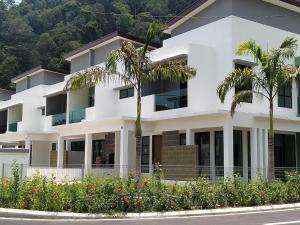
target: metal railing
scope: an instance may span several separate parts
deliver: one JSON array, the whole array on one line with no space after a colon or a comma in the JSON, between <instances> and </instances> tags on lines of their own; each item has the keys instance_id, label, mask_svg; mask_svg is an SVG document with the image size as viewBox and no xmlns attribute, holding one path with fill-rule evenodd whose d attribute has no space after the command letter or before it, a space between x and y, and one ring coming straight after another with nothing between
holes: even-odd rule
<instances>
[{"instance_id":1,"label":"metal railing","mask_svg":"<svg viewBox=\"0 0 300 225\"><path fill-rule=\"evenodd\" d=\"M85 107L84 109L80 109L75 111L69 112L69 123L78 123L85 119L86 115Z\"/></svg>"},{"instance_id":2,"label":"metal railing","mask_svg":"<svg viewBox=\"0 0 300 225\"><path fill-rule=\"evenodd\" d=\"M66 124L66 113L60 113L62 114L58 114L52 115L52 126L55 126L62 125Z\"/></svg>"},{"instance_id":3,"label":"metal railing","mask_svg":"<svg viewBox=\"0 0 300 225\"><path fill-rule=\"evenodd\" d=\"M33 176L37 174L51 178L55 178L58 182L81 180L86 176L89 175L97 177L119 177L121 173L128 174L134 171L134 166L112 164L92 165L86 168L84 164L67 164L62 168L52 167L48 165L33 165L19 164L20 178L22 179ZM162 171L163 179L167 180L184 181L196 179L202 177L204 177L212 181L217 181L227 175L240 177L245 180L249 180L254 177L266 176L267 168L239 167L235 167L231 168L225 167L196 166L164 165L157 166L151 165L147 167L143 166L144 175L147 174L151 175L158 171ZM300 172L300 168L292 167L275 167L275 177L281 180L285 180L288 172ZM2 164L0 167L0 177L12 177L13 173L12 164Z\"/></svg>"}]
</instances>

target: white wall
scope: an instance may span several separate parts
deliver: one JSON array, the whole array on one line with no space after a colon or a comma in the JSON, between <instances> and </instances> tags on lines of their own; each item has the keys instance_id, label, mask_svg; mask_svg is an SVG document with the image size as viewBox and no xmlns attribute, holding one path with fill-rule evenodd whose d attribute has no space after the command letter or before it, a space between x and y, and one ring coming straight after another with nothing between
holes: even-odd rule
<instances>
[{"instance_id":1,"label":"white wall","mask_svg":"<svg viewBox=\"0 0 300 225\"><path fill-rule=\"evenodd\" d=\"M0 155L0 176L4 175L9 175L11 171L11 166L15 160L18 164L20 164L29 165L29 153L13 153L15 152L7 153L1 152ZM3 168L3 164L5 164L4 167L4 171L2 171Z\"/></svg>"}]
</instances>

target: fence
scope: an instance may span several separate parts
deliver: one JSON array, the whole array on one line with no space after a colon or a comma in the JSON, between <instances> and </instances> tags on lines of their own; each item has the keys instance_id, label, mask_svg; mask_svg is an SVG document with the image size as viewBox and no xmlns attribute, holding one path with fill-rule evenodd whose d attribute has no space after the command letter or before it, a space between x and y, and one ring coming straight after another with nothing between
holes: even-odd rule
<instances>
[{"instance_id":1,"label":"fence","mask_svg":"<svg viewBox=\"0 0 300 225\"><path fill-rule=\"evenodd\" d=\"M26 177L30 177L37 174L51 178L55 178L56 181L61 182L67 182L77 180L82 180L87 175L98 177L116 177L120 176L120 171L126 171L124 174L132 172L134 167L109 164L111 165L92 165L91 168L87 169L82 164L72 165L68 165L63 168L51 167L48 165L41 165L29 166L25 164L19 164L20 179L22 180ZM159 168L163 175L165 180L185 181L201 177L205 177L213 181L217 180L224 177L224 174L231 175L235 174L235 175L239 176L245 180L250 180L252 176L264 176L268 173L266 168L240 167L226 168L218 166L217 167L203 166L184 166L160 165ZM292 167L275 167L275 177L278 179L285 179L287 172L300 172L300 168ZM0 168L0 176L5 177L12 177L13 175L12 164L3 164ZM145 175L154 173L153 168L156 166L152 166L147 169L143 167L142 170Z\"/></svg>"}]
</instances>

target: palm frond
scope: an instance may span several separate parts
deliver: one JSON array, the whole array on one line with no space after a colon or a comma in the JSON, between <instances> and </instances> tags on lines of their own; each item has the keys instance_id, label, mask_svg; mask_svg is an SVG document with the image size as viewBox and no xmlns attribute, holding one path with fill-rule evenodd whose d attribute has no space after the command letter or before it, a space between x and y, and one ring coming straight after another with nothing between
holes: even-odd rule
<instances>
[{"instance_id":1,"label":"palm frond","mask_svg":"<svg viewBox=\"0 0 300 225\"><path fill-rule=\"evenodd\" d=\"M108 74L106 70L100 67L95 67L86 70L82 72L79 72L75 74L68 80L66 85L64 89L67 90L73 90L82 89L80 88L95 86L97 83L104 82L107 80L107 76Z\"/></svg>"},{"instance_id":2,"label":"palm frond","mask_svg":"<svg viewBox=\"0 0 300 225\"><path fill-rule=\"evenodd\" d=\"M247 82L251 82L254 78L254 75L252 69L248 68L244 68L246 69L236 69L231 73L225 77L224 81L219 85L217 89L217 93L222 103L224 103L226 95L233 87L240 86L247 83Z\"/></svg>"},{"instance_id":3,"label":"palm frond","mask_svg":"<svg viewBox=\"0 0 300 225\"><path fill-rule=\"evenodd\" d=\"M266 52L262 49L262 47L258 45L255 41L251 40L250 40L242 43L241 44L236 51L236 54L239 55L251 55L256 62L261 64L264 65L265 65L267 56Z\"/></svg>"},{"instance_id":4,"label":"palm frond","mask_svg":"<svg viewBox=\"0 0 300 225\"><path fill-rule=\"evenodd\" d=\"M163 79L174 81L180 81L185 82L190 79L194 77L196 74L196 69L192 68L193 67L188 66L186 60L172 60L162 63L156 63L151 65L149 69L149 75L148 79L150 80L154 80Z\"/></svg>"},{"instance_id":5,"label":"palm frond","mask_svg":"<svg viewBox=\"0 0 300 225\"><path fill-rule=\"evenodd\" d=\"M145 44L143 48L143 55L145 56L148 50L149 46L154 39L167 27L165 25L157 22L152 22L149 27L147 31Z\"/></svg>"},{"instance_id":6,"label":"palm frond","mask_svg":"<svg viewBox=\"0 0 300 225\"><path fill-rule=\"evenodd\" d=\"M243 103L248 102L253 99L252 98L252 97L255 92L251 90L244 90L246 91L241 91L234 95L234 96L231 106L231 116L234 116L234 114L236 110L237 107Z\"/></svg>"}]
</instances>

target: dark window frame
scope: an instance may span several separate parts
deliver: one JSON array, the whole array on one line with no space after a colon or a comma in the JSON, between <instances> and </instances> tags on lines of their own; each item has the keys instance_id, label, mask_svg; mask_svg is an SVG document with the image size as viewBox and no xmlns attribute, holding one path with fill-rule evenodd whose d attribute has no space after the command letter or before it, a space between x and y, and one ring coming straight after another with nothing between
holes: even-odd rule
<instances>
[{"instance_id":1,"label":"dark window frame","mask_svg":"<svg viewBox=\"0 0 300 225\"><path fill-rule=\"evenodd\" d=\"M293 106L293 102L292 97L293 97L292 90L292 83L288 84L279 88L278 91L278 107L285 108L290 108L290 110Z\"/></svg>"},{"instance_id":2,"label":"dark window frame","mask_svg":"<svg viewBox=\"0 0 300 225\"><path fill-rule=\"evenodd\" d=\"M130 88L121 89L119 92L119 99L123 99L127 98L134 97L134 87L130 87Z\"/></svg>"},{"instance_id":3,"label":"dark window frame","mask_svg":"<svg viewBox=\"0 0 300 225\"><path fill-rule=\"evenodd\" d=\"M186 145L186 133L182 133L180 134L179 135L179 145Z\"/></svg>"}]
</instances>

